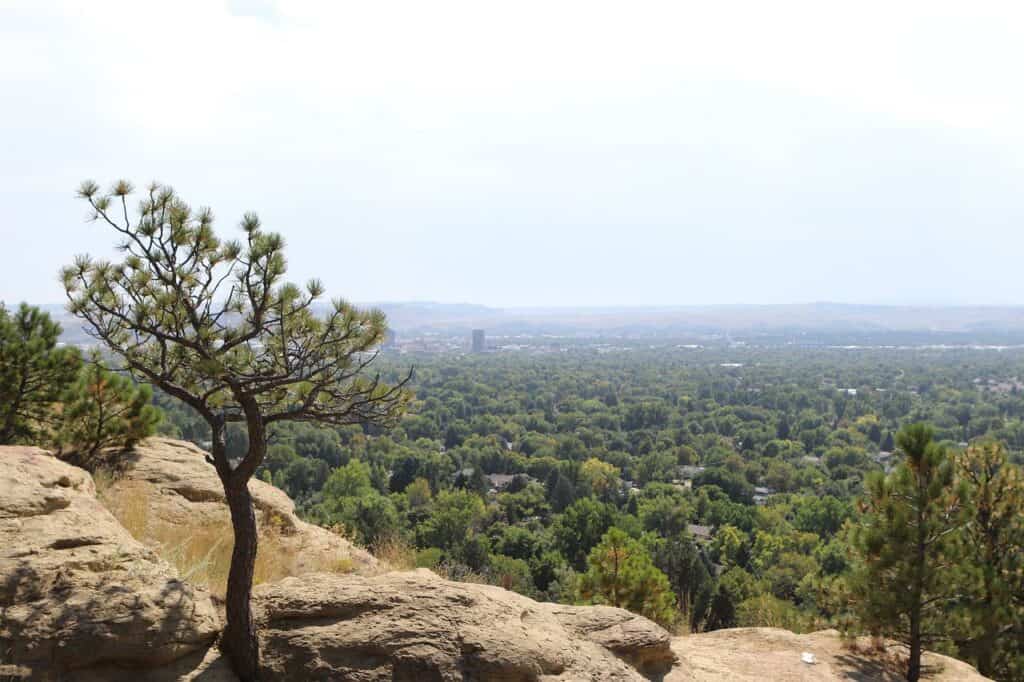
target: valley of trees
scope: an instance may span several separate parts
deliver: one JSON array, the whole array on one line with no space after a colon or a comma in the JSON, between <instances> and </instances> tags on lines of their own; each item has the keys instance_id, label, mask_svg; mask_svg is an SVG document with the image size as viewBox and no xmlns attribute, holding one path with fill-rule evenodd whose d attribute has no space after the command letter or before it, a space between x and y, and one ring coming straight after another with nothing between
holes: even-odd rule
<instances>
[{"instance_id":1,"label":"valley of trees","mask_svg":"<svg viewBox=\"0 0 1024 682\"><path fill-rule=\"evenodd\" d=\"M607 354L583 347L558 354L386 355L379 360L386 381L398 381L413 364L415 400L398 428L323 428L303 423L275 425L260 476L289 492L308 519L343 531L378 552L408 547L416 565L434 568L453 578L490 582L542 600L620 605L681 631L770 624L802 632L833 626L852 634L876 633L966 659L1000 680L1024 676L1024 497L1019 468L1024 450L1024 395L1018 379L1024 352L968 349L638 348ZM201 422L169 400L159 399L168 414L163 431L202 443L208 436ZM247 444L242 430L228 430L228 453L244 453ZM911 660L908 680L921 673Z\"/></svg>"},{"instance_id":2,"label":"valley of trees","mask_svg":"<svg viewBox=\"0 0 1024 682\"><path fill-rule=\"evenodd\" d=\"M455 579L489 582L541 600L620 605L680 632L763 625L805 631L835 626L852 635L882 635L907 644L906 678L919 679L923 647L959 656L998 680L1024 676L1024 478L1024 397L1017 373L1024 356L1021 350L640 347L608 353L583 345L561 353L382 355L378 359L382 385L400 385L414 364L413 401L397 426L362 424L326 426L297 421L273 423L258 476L286 490L306 518L341 531L400 565L429 567ZM58 345L59 327L38 310L23 305L15 310L0 307L0 442L50 446L72 461L94 468L155 430L210 447L208 422L173 397L103 368L101 357ZM250 451L247 428L232 422L225 431L224 458L238 462Z\"/></svg>"}]
</instances>

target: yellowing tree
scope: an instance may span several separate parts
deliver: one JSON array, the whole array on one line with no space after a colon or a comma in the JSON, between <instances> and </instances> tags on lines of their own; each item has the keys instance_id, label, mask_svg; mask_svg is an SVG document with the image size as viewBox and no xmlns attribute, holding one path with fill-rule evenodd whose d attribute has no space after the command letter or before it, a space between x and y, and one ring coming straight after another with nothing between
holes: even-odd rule
<instances>
[{"instance_id":1,"label":"yellowing tree","mask_svg":"<svg viewBox=\"0 0 1024 682\"><path fill-rule=\"evenodd\" d=\"M619 469L613 465L593 457L586 460L580 467L580 478L593 494L599 497L604 497L617 487L619 479Z\"/></svg>"}]
</instances>

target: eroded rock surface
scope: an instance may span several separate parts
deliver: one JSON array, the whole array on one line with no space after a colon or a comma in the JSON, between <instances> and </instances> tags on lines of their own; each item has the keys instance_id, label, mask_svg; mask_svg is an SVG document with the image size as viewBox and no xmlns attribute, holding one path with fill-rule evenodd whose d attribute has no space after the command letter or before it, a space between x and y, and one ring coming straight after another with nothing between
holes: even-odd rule
<instances>
[{"instance_id":1,"label":"eroded rock surface","mask_svg":"<svg viewBox=\"0 0 1024 682\"><path fill-rule=\"evenodd\" d=\"M766 680L814 682L856 681L901 682L904 678L896 661L882 659L868 652L860 653L850 648L833 629L802 635L775 628L736 628L674 638L672 645L681 663L665 678L665 682L760 682ZM923 679L929 682L982 682L986 679L967 663L927 651L923 658L925 673ZM814 654L815 664L803 663L801 655L805 652Z\"/></svg>"},{"instance_id":2,"label":"eroded rock surface","mask_svg":"<svg viewBox=\"0 0 1024 682\"><path fill-rule=\"evenodd\" d=\"M112 482L112 492L115 496L118 490L141 484L149 487L147 493L148 513L166 524L200 526L207 524L230 524L229 515L221 484L212 465L206 462L207 453L191 443L165 438L149 438L122 458L124 469L120 479ZM280 549L293 558L292 572L299 574L322 569L324 565L335 561L350 564L348 570L360 571L374 568L378 563L373 556L332 532L301 520L295 515L293 502L282 490L254 478L249 484L261 527L272 523L279 530Z\"/></svg>"},{"instance_id":3,"label":"eroded rock surface","mask_svg":"<svg viewBox=\"0 0 1024 682\"><path fill-rule=\"evenodd\" d=\"M447 581L426 570L369 577L311 574L257 587L255 600L257 617L262 621L261 637L263 658L268 680L350 680L368 682L400 680L435 681L492 680L511 682L534 680L643 680L668 670L674 659L668 634L653 622L620 609L601 607L570 607L541 603L496 587Z\"/></svg>"},{"instance_id":4,"label":"eroded rock surface","mask_svg":"<svg viewBox=\"0 0 1024 682\"><path fill-rule=\"evenodd\" d=\"M262 625L260 636L266 680L439 681L592 681L899 680L901 675L887 661L848 649L834 630L804 635L768 628L745 628L672 638L653 622L620 609L543 604L496 587L447 581L426 570L370 576L309 573L256 587L253 607ZM173 568L136 540L97 499L91 475L36 448L0 447L0 679L90 682L121 680L232 682L237 680L213 644L221 624L206 592L178 580ZM198 447L156 438L134 452L124 482L144 482L151 511L169 523L196 524L225 513L219 483ZM252 482L260 513L289 528L296 549L361 554L342 539L297 520L290 500L278 489ZM924 657L930 681L984 680L974 669L961 661L929 653ZM813 666L800 661L803 651L816 655Z\"/></svg>"},{"instance_id":5,"label":"eroded rock surface","mask_svg":"<svg viewBox=\"0 0 1024 682\"><path fill-rule=\"evenodd\" d=\"M208 594L179 580L172 568L135 540L96 499L93 481L89 473L53 458L47 451L25 447L0 447L0 660L14 679L64 680L98 666L128 669L166 664L209 647L221 626Z\"/></svg>"}]
</instances>

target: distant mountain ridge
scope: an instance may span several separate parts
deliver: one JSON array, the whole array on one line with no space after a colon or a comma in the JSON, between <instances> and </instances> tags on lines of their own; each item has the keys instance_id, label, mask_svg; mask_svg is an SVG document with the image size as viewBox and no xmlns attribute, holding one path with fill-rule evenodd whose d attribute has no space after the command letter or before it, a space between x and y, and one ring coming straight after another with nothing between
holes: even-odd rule
<instances>
[{"instance_id":1,"label":"distant mountain ridge","mask_svg":"<svg viewBox=\"0 0 1024 682\"><path fill-rule=\"evenodd\" d=\"M380 302L358 305L379 308L388 318L389 326L399 335L437 334L464 335L474 328L485 328L489 335L547 335L583 337L624 336L638 337L719 336L798 338L808 335L839 336L856 340L896 334L907 335L912 343L943 342L1024 343L1024 306L894 306L821 302L801 304L762 305L758 304L610 307L491 307L481 304L424 302ZM50 313L64 326L64 342L81 343L89 341L77 320L60 305L46 304L39 306Z\"/></svg>"}]
</instances>

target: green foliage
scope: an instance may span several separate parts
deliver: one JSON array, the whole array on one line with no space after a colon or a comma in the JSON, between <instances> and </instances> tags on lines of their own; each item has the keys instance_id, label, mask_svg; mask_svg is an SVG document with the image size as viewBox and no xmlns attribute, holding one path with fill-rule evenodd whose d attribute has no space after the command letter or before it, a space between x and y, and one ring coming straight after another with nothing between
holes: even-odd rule
<instances>
[{"instance_id":1,"label":"green foliage","mask_svg":"<svg viewBox=\"0 0 1024 682\"><path fill-rule=\"evenodd\" d=\"M397 512L398 534L415 545L422 562L454 577L506 584L526 594L554 601L576 601L577 571L587 571L587 556L612 527L641 543L674 592L677 623L696 631L756 622L802 628L836 627L859 635L882 629L856 607L864 566L854 538L868 508L855 502L865 495L864 480L902 463L904 454L879 455L895 449L895 434L908 419L929 420L937 440L957 442L964 438L957 406L969 404L968 437L995 437L1007 443L1000 472L1018 472L1024 457L1024 391L984 386L1010 386L1024 358L1024 350L974 351L717 348L710 345L698 352L634 347L629 353L493 354L481 358L417 353L414 416L392 429L275 424L265 466L273 469L275 483L300 492L301 511L319 521L329 473L355 459L362 463L356 484L340 486L370 497L383 494ZM998 678L1020 678L1019 617L1014 608L994 609L995 621L981 619L985 575L1013 577L1021 541L1001 530L992 561L975 552L986 543L957 533L955 564L945 571L956 600L947 600L929 620L943 641L934 643L981 666L987 622L1002 629L992 661ZM450 506L436 501L461 486L460 498L475 509L464 523ZM381 357L383 375L393 377L410 356ZM492 493L487 474L516 475L509 486ZM756 484L778 492L756 506L748 495ZM836 402L833 384L859 387L858 394ZM181 413L170 415L182 433L197 432ZM709 540L692 538L690 523L708 527ZM972 502L964 504L965 519L982 518ZM743 369L723 369L720 362L745 362ZM968 478L959 465L954 473L962 484ZM700 465L707 475L677 465ZM1012 593L1003 604L1024 603ZM355 524L354 510L343 524Z\"/></svg>"},{"instance_id":2,"label":"green foliage","mask_svg":"<svg viewBox=\"0 0 1024 682\"><path fill-rule=\"evenodd\" d=\"M82 182L77 195L90 206L92 219L112 229L117 236L120 263L80 256L60 273L71 312L83 320L85 332L101 342L126 371L188 405L209 426L211 458L231 509L234 543L226 595L227 624L219 642L241 680L259 677L259 648L250 603L258 533L247 483L263 464L270 430L282 422L319 422L342 426L356 424L397 424L410 397L402 388L409 377L390 383L367 371L385 337L386 324L382 312L360 310L339 299L322 308L323 284L314 278L301 287L285 281L284 238L264 230L257 215L246 212L240 224L242 239L223 241L215 234L211 209L193 209L169 186L150 184L133 217L127 204L134 187L123 179L104 193L94 181ZM359 506L354 513L367 542L379 537L380 526L391 517L386 503L373 499L371 507ZM234 459L229 448L230 424L244 424L244 452Z\"/></svg>"},{"instance_id":3,"label":"green foliage","mask_svg":"<svg viewBox=\"0 0 1024 682\"><path fill-rule=\"evenodd\" d=\"M77 349L57 346L61 327L51 320L49 315L35 308L22 303L16 312L11 312L0 304L0 444L23 443L38 444L43 436L48 434L55 421L54 407L70 383L74 381L82 364Z\"/></svg>"},{"instance_id":4,"label":"green foliage","mask_svg":"<svg viewBox=\"0 0 1024 682\"><path fill-rule=\"evenodd\" d=\"M587 571L579 577L578 592L579 598L583 603L604 604L625 608L645 616L667 627L673 623L676 617L675 604L676 600L666 576L655 566L643 545L616 528L611 528L591 551L587 560Z\"/></svg>"},{"instance_id":5,"label":"green foliage","mask_svg":"<svg viewBox=\"0 0 1024 682\"><path fill-rule=\"evenodd\" d=\"M533 598L537 598L537 592L535 588L529 564L522 559L497 554L491 555L487 571L489 580L491 583Z\"/></svg>"},{"instance_id":6,"label":"green foliage","mask_svg":"<svg viewBox=\"0 0 1024 682\"><path fill-rule=\"evenodd\" d=\"M318 421L336 424L395 423L409 400L400 383L390 387L378 377L368 378L364 372L385 334L385 319L379 311L363 311L336 299L322 316L313 306L324 294L323 284L313 279L303 287L282 281L286 271L283 237L264 230L257 215L248 212L241 221L242 240L221 241L214 232L212 211L190 207L171 187L155 184L148 187L133 220L126 202L134 187L123 180L104 193L95 182L85 181L78 196L90 205L92 219L112 228L119 238L123 260L117 263L81 256L60 272L72 313L83 319L86 331L105 345L132 374L163 389L198 412L213 430L213 456L221 479L248 480L263 462L268 424L290 421ZM226 422L246 423L247 445L240 464L232 466L222 445Z\"/></svg>"},{"instance_id":7,"label":"green foliage","mask_svg":"<svg viewBox=\"0 0 1024 682\"><path fill-rule=\"evenodd\" d=\"M95 458L103 449L115 447L129 448L142 439L153 434L161 418L160 410L151 404L152 390L146 385L137 386L126 376L107 371L95 359L83 368L77 381L65 392L61 414L60 442L63 449L70 450L80 462L87 462Z\"/></svg>"},{"instance_id":8,"label":"green foliage","mask_svg":"<svg viewBox=\"0 0 1024 682\"><path fill-rule=\"evenodd\" d=\"M933 441L933 431L922 423L903 428L897 435L897 442L906 459L889 475L874 474L866 482L866 494L854 536L861 564L854 584L864 622L870 629L904 641L910 649L906 679L915 682L921 675L921 646L943 638L942 611L955 597L953 567L958 562L956 536L963 526L961 512L966 492L955 483L953 462L947 451Z\"/></svg>"},{"instance_id":9,"label":"green foliage","mask_svg":"<svg viewBox=\"0 0 1024 682\"><path fill-rule=\"evenodd\" d=\"M552 530L556 545L572 566L578 570L583 570L586 564L587 556L608 530L615 522L615 507L590 497L586 497L578 500L568 507L554 525Z\"/></svg>"},{"instance_id":10,"label":"green foliage","mask_svg":"<svg viewBox=\"0 0 1024 682\"><path fill-rule=\"evenodd\" d=\"M665 574L669 581L670 586L677 598L676 606L679 613L679 618L684 620L693 632L701 631L705 626L708 617L715 585L707 561L691 537L684 533L680 533L667 537L649 533L644 536L643 540L651 555L655 566Z\"/></svg>"},{"instance_id":11,"label":"green foliage","mask_svg":"<svg viewBox=\"0 0 1024 682\"><path fill-rule=\"evenodd\" d=\"M461 489L440 492L435 498L429 515L418 527L417 534L422 545L438 547L456 556L462 555L481 527L485 509L482 499L476 494Z\"/></svg>"},{"instance_id":12,"label":"green foliage","mask_svg":"<svg viewBox=\"0 0 1024 682\"><path fill-rule=\"evenodd\" d=\"M962 631L958 644L961 656L975 663L982 674L1000 679L1016 679L1024 674L1024 637L1013 634L1024 635L1024 499L1024 480L1019 469L1008 463L1005 448L997 442L983 442L969 447L957 457L957 470L968 491L967 519L961 539L963 560L958 578L964 589L959 602Z\"/></svg>"},{"instance_id":13,"label":"green foliage","mask_svg":"<svg viewBox=\"0 0 1024 682\"><path fill-rule=\"evenodd\" d=\"M352 459L344 466L336 468L327 479L323 487L322 500L314 512L315 518L326 525L340 525L354 534L354 539L367 546L374 547L400 533L401 527L398 512L393 502L375 489L372 482L370 466L357 459Z\"/></svg>"},{"instance_id":14,"label":"green foliage","mask_svg":"<svg viewBox=\"0 0 1024 682\"><path fill-rule=\"evenodd\" d=\"M769 627L780 628L799 633L808 631L810 625L808 617L790 602L773 595L761 593L740 602L736 607L736 626L741 627Z\"/></svg>"}]
</instances>

